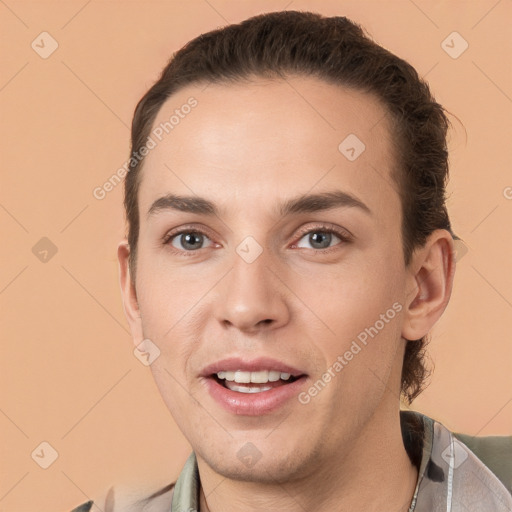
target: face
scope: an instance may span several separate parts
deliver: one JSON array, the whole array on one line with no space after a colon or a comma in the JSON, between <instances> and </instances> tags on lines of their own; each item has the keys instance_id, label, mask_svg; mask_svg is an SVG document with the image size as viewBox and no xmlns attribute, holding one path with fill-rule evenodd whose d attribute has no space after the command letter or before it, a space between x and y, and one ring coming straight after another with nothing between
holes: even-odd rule
<instances>
[{"instance_id":1,"label":"face","mask_svg":"<svg viewBox=\"0 0 512 512\"><path fill-rule=\"evenodd\" d=\"M401 204L391 173L395 160L385 109L373 96L331 85L317 79L293 77L285 81L258 80L250 84L187 87L173 96L160 109L154 128L165 122L192 97L198 102L147 155L139 189L140 227L135 288L138 312L130 321L136 345L147 338L159 348L161 354L150 366L165 403L201 461L220 474L236 479L274 482L300 478L348 452L362 436L397 411L404 343L402 336L404 306L407 299L408 272L404 264L401 234ZM178 201L170 195L189 198Z\"/></svg>"}]
</instances>

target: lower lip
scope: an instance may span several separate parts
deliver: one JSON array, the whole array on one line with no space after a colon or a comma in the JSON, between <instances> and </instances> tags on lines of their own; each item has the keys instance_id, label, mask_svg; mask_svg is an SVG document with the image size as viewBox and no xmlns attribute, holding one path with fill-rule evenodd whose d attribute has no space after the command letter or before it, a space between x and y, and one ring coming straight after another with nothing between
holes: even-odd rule
<instances>
[{"instance_id":1,"label":"lower lip","mask_svg":"<svg viewBox=\"0 0 512 512\"><path fill-rule=\"evenodd\" d=\"M276 387L270 390L257 393L243 393L230 390L219 383L213 378L205 378L206 384L209 393L224 409L231 413L238 415L257 416L270 413L276 410L282 406L289 400L297 397L307 377L302 376L293 382Z\"/></svg>"}]
</instances>

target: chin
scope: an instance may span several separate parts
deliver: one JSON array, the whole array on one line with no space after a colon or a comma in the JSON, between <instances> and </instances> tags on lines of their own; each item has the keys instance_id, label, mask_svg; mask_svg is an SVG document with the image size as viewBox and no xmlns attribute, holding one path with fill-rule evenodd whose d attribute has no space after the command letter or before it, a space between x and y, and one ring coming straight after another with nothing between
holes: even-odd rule
<instances>
[{"instance_id":1,"label":"chin","mask_svg":"<svg viewBox=\"0 0 512 512\"><path fill-rule=\"evenodd\" d=\"M311 449L309 453L298 452L292 445L288 447L281 445L282 451L277 450L269 443L260 451L252 442L246 442L234 451L224 454L196 451L196 455L200 456L214 472L224 477L236 481L266 484L287 483L305 478L311 473L315 471L315 460L319 460L321 456L317 450Z\"/></svg>"}]
</instances>

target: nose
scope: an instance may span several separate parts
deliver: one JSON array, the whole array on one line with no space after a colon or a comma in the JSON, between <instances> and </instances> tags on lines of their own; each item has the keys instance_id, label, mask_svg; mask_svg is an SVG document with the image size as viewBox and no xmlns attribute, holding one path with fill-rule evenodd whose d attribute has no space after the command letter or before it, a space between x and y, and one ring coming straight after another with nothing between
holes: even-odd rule
<instances>
[{"instance_id":1,"label":"nose","mask_svg":"<svg viewBox=\"0 0 512 512\"><path fill-rule=\"evenodd\" d=\"M249 263L235 253L233 267L223 280L218 285L216 292L214 311L217 319L224 328L234 328L247 333L253 333L263 330L274 329L286 324L289 320L290 312L285 293L287 289L282 280L264 252L257 259Z\"/></svg>"}]
</instances>

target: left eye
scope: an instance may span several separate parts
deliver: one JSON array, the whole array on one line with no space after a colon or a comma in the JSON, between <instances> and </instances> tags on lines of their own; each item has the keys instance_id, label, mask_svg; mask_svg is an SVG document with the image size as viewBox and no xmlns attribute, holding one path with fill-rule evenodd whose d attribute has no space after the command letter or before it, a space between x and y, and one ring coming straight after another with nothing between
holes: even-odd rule
<instances>
[{"instance_id":1,"label":"left eye","mask_svg":"<svg viewBox=\"0 0 512 512\"><path fill-rule=\"evenodd\" d=\"M180 250L191 251L197 250L203 248L202 245L204 242L204 240L210 240L206 235L200 232L196 231L187 231L185 232L177 233L170 238L171 244L175 248ZM181 243L181 247L177 245Z\"/></svg>"},{"instance_id":2,"label":"left eye","mask_svg":"<svg viewBox=\"0 0 512 512\"><path fill-rule=\"evenodd\" d=\"M343 240L332 231L316 229L308 232L301 239L301 240L305 239L307 243L313 244L313 249L324 249L328 248L333 240L340 242ZM305 246L300 244L304 242L299 241L296 246L299 247L304 248ZM312 248L307 246L305 248Z\"/></svg>"}]
</instances>

